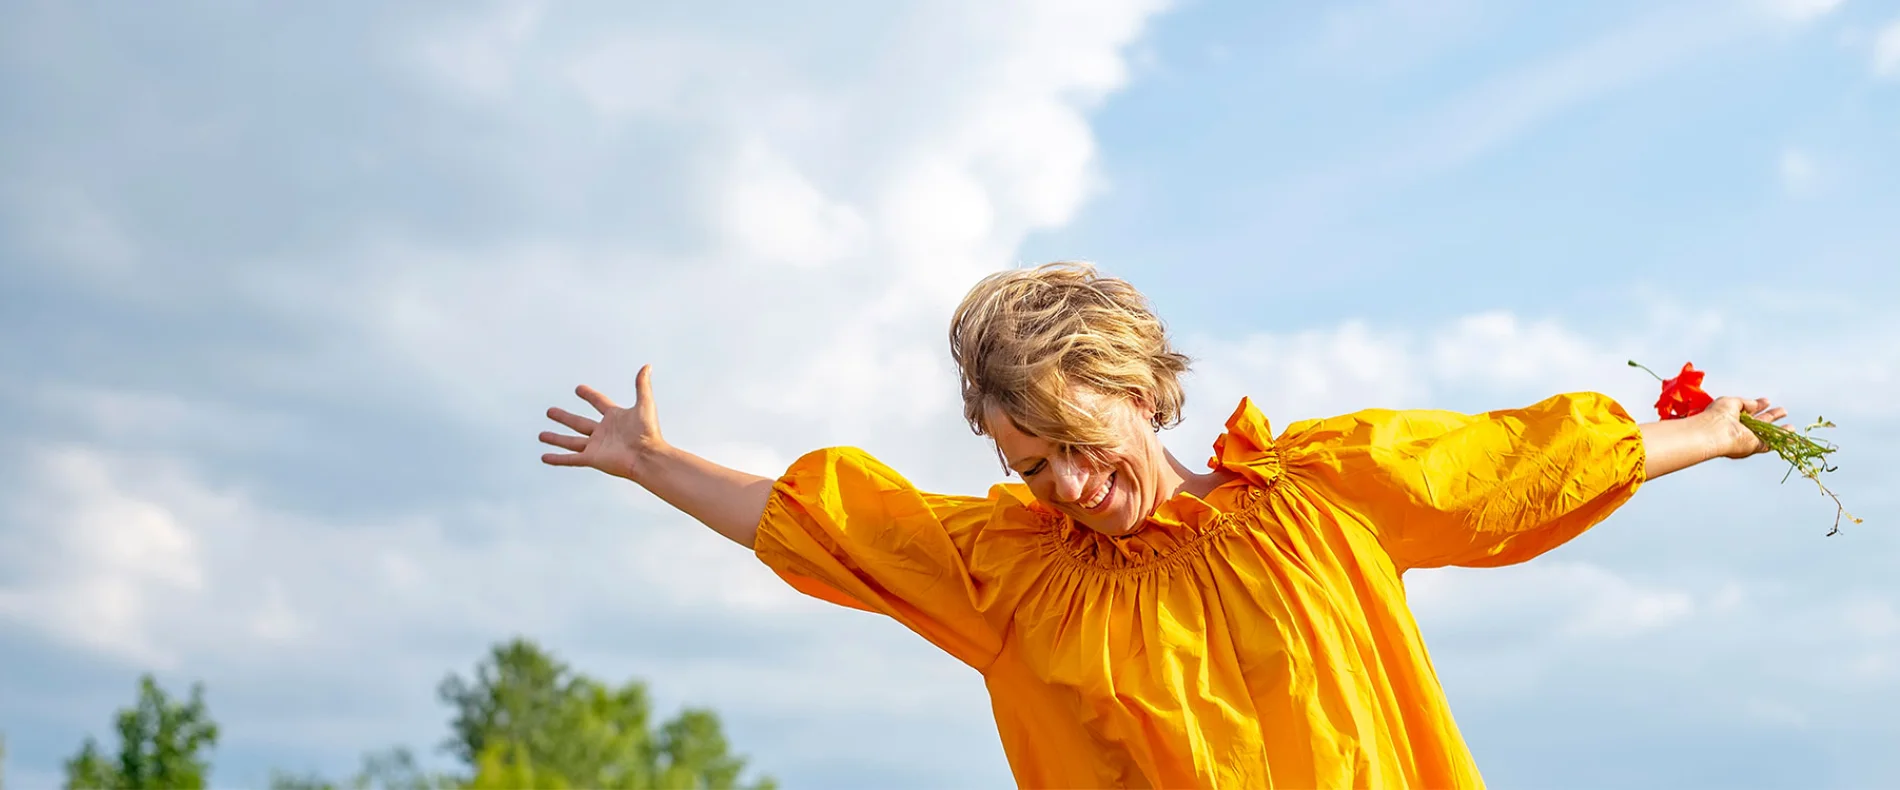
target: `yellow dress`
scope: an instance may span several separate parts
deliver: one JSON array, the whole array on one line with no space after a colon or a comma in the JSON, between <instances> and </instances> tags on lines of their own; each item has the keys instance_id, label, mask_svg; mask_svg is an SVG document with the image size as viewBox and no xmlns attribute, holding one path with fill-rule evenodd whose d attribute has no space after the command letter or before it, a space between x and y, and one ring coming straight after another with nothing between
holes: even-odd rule
<instances>
[{"instance_id":1,"label":"yellow dress","mask_svg":"<svg viewBox=\"0 0 1900 790\"><path fill-rule=\"evenodd\" d=\"M1437 411L1372 410L1294 424L1277 439L1251 401L1241 400L1209 463L1240 475L1202 499L1185 492L1164 503L1143 527L1124 539L1094 533L1039 505L1021 484L998 484L984 498L921 493L894 471L854 448L820 450L800 458L777 483L757 532L756 554L795 588L827 601L888 615L983 674L1013 778L1024 787L1459 788L1483 786L1408 610L1401 576L1407 569L1450 565L1495 566L1525 561L1578 535L1626 501L1643 481L1644 451L1638 426L1619 405L1603 395L1560 395L1526 408L1471 415Z\"/></svg>"}]
</instances>

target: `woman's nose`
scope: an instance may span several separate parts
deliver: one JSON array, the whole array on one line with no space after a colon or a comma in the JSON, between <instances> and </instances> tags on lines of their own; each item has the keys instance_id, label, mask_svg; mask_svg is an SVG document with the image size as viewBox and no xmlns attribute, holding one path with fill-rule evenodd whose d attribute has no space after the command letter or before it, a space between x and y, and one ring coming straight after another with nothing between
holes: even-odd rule
<instances>
[{"instance_id":1,"label":"woman's nose","mask_svg":"<svg viewBox=\"0 0 1900 790\"><path fill-rule=\"evenodd\" d=\"M1056 460L1052 458L1050 462L1050 472L1054 485L1055 500L1060 503L1073 503L1081 497L1087 478L1087 471L1079 464L1067 459Z\"/></svg>"}]
</instances>

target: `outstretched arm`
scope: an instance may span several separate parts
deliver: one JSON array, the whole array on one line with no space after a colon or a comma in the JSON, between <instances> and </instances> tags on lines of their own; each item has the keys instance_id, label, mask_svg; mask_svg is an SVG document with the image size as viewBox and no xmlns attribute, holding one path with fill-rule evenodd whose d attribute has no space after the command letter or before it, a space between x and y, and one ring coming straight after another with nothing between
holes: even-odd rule
<instances>
[{"instance_id":1,"label":"outstretched arm","mask_svg":"<svg viewBox=\"0 0 1900 790\"><path fill-rule=\"evenodd\" d=\"M1737 397L1717 398L1705 411L1690 417L1647 423L1640 426L1646 457L1645 465L1646 479L1653 479L1719 457L1741 458L1765 452L1770 449L1739 420L1744 412L1766 422L1777 423L1786 417L1785 409L1771 406L1766 399L1745 400Z\"/></svg>"},{"instance_id":2,"label":"outstretched arm","mask_svg":"<svg viewBox=\"0 0 1900 790\"><path fill-rule=\"evenodd\" d=\"M602 414L598 421L551 407L546 414L578 435L543 431L539 440L568 452L544 454L543 462L557 466L590 467L635 482L732 541L753 549L760 561L801 592L837 604L888 615L979 671L994 661L1003 644L997 625L985 612L970 572L966 549L995 509L986 498L933 496L917 490L895 472L859 450L838 447L806 454L787 471L788 485L776 488L778 480L729 469L672 446L661 437L647 367L637 377L635 403L624 409L590 387L580 386L575 392Z\"/></svg>"},{"instance_id":3,"label":"outstretched arm","mask_svg":"<svg viewBox=\"0 0 1900 790\"><path fill-rule=\"evenodd\" d=\"M1630 499L1644 482L1716 457L1747 457L1765 450L1739 418L1744 412L1771 423L1786 416L1764 400L1718 399L1697 416L1638 425L1621 405L1600 393L1569 393L1525 407L1472 415L1430 410L1370 410L1292 426L1274 443L1285 475L1328 500L1345 505L1371 530L1398 570L1447 566L1492 567L1526 561L1565 543L1600 522Z\"/></svg>"},{"instance_id":4,"label":"outstretched arm","mask_svg":"<svg viewBox=\"0 0 1900 790\"><path fill-rule=\"evenodd\" d=\"M602 414L598 421L550 407L546 415L580 435L541 432L539 440L570 452L544 454L541 459L548 465L588 467L633 481L671 505L733 541L750 548L775 480L727 468L668 444L660 433L650 382L650 365L641 368L636 380L636 400L631 407L622 408L599 392L582 384L575 393Z\"/></svg>"}]
</instances>

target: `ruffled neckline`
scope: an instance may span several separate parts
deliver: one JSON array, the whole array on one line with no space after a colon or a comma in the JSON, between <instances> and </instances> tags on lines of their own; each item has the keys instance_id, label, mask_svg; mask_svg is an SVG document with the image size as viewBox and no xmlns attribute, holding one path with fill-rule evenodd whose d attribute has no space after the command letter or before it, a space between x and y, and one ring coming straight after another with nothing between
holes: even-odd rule
<instances>
[{"instance_id":1,"label":"ruffled neckline","mask_svg":"<svg viewBox=\"0 0 1900 790\"><path fill-rule=\"evenodd\" d=\"M1062 553L1085 565L1104 570L1130 570L1160 566L1224 529L1234 513L1248 509L1281 475L1281 466L1267 418L1245 397L1225 423L1225 431L1213 441L1213 455L1208 462L1209 471L1227 470L1236 474L1236 478L1217 487L1205 499L1185 490L1162 502L1140 528L1126 536L1109 536L1076 524L1069 516L1035 501L1025 488L1015 493L1025 506L1044 520L1046 534L1056 542ZM1225 511L1207 500L1229 504Z\"/></svg>"}]
</instances>

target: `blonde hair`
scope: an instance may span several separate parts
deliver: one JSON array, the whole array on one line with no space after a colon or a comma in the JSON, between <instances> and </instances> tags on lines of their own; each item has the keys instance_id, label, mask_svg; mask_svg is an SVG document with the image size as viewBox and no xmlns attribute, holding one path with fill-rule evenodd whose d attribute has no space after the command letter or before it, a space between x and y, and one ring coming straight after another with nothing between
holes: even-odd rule
<instances>
[{"instance_id":1,"label":"blonde hair","mask_svg":"<svg viewBox=\"0 0 1900 790\"><path fill-rule=\"evenodd\" d=\"M1018 429L1070 448L1099 451L1116 443L1113 428L1073 399L1070 385L1081 385L1107 395L1141 400L1153 410L1149 420L1157 430L1179 424L1184 397L1178 376L1189 368L1190 359L1170 348L1164 324L1154 315L1145 297L1126 281L1100 275L1092 265L1079 262L1061 262L989 275L974 286L955 312L949 334L952 355L960 373L965 416L976 434L990 434L983 418L992 406L1013 420Z\"/></svg>"}]
</instances>

